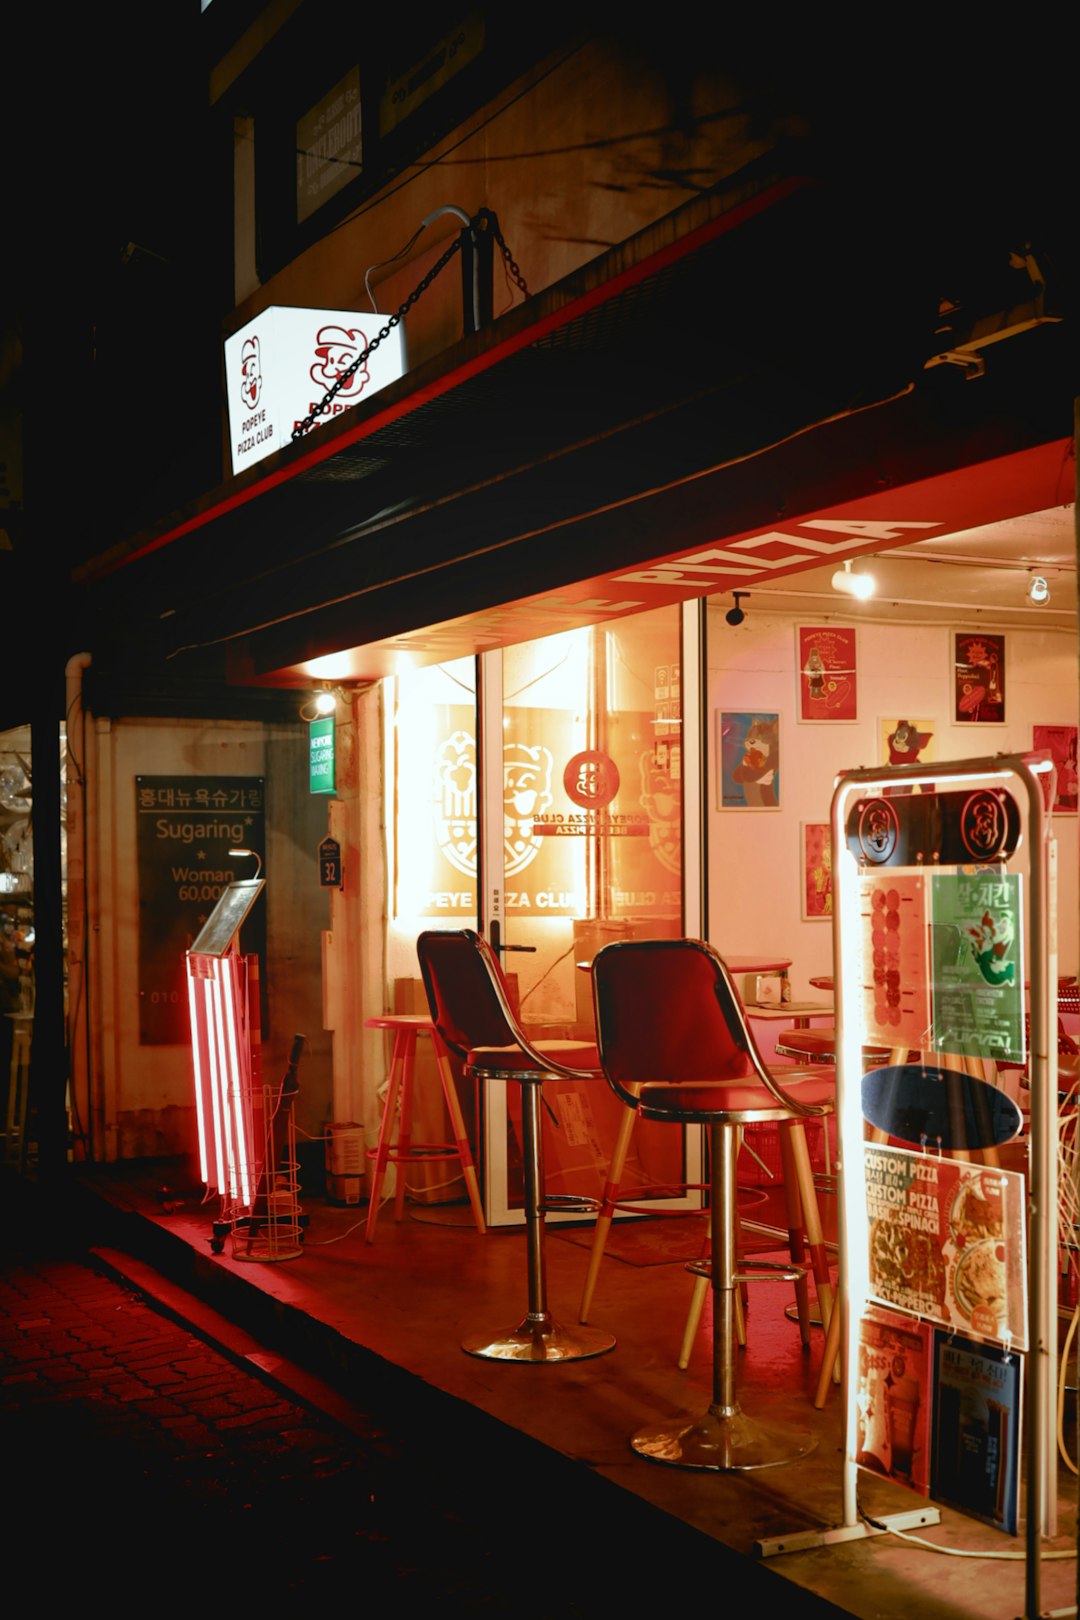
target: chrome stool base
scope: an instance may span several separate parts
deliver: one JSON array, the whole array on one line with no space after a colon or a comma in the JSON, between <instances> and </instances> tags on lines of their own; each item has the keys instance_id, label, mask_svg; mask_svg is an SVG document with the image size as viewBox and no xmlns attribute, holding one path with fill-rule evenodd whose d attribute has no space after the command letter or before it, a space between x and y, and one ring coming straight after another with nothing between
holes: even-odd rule
<instances>
[{"instance_id":1,"label":"chrome stool base","mask_svg":"<svg viewBox=\"0 0 1080 1620\"><path fill-rule=\"evenodd\" d=\"M638 1431L630 1441L633 1450L650 1461L675 1467L714 1471L746 1471L771 1467L796 1461L812 1453L818 1442L810 1433L761 1423L747 1416L738 1406L730 1413L713 1406L702 1416L679 1423L655 1426Z\"/></svg>"},{"instance_id":2,"label":"chrome stool base","mask_svg":"<svg viewBox=\"0 0 1080 1620\"><path fill-rule=\"evenodd\" d=\"M603 1354L614 1348L615 1340L613 1336L598 1329L580 1326L563 1327L548 1315L527 1316L517 1327L494 1336L472 1335L462 1342L462 1349L468 1354L485 1359L525 1362L559 1362L585 1359Z\"/></svg>"}]
</instances>

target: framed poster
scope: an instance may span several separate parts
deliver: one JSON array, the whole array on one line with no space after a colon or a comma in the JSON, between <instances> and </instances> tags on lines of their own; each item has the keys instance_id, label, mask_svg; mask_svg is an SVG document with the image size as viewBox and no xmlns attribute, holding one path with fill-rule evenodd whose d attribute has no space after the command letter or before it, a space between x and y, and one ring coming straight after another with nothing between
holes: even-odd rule
<instances>
[{"instance_id":1,"label":"framed poster","mask_svg":"<svg viewBox=\"0 0 1080 1620\"><path fill-rule=\"evenodd\" d=\"M799 694L798 695L798 718L800 722L851 722L857 719L857 665L856 628L833 626L818 627L796 626Z\"/></svg>"},{"instance_id":2,"label":"framed poster","mask_svg":"<svg viewBox=\"0 0 1080 1620\"><path fill-rule=\"evenodd\" d=\"M800 829L802 913L803 920L831 920L833 909L831 830L829 823L803 822Z\"/></svg>"},{"instance_id":3,"label":"framed poster","mask_svg":"<svg viewBox=\"0 0 1080 1620\"><path fill-rule=\"evenodd\" d=\"M1049 802L1050 787L1048 777L1041 778L1048 809L1054 814L1078 814L1078 776L1077 763L1078 729L1076 725L1034 725L1033 730L1033 750L1050 752L1057 771L1056 787L1053 803Z\"/></svg>"},{"instance_id":4,"label":"framed poster","mask_svg":"<svg viewBox=\"0 0 1080 1620\"><path fill-rule=\"evenodd\" d=\"M922 764L934 758L934 739L937 726L934 720L923 717L912 718L902 717L888 717L878 720L880 756L883 763L898 767ZM906 794L917 791L907 783L884 789L885 795Z\"/></svg>"},{"instance_id":5,"label":"framed poster","mask_svg":"<svg viewBox=\"0 0 1080 1620\"><path fill-rule=\"evenodd\" d=\"M723 809L771 810L780 808L781 794L780 715L775 712L738 711L717 711L717 755L719 771L719 807Z\"/></svg>"},{"instance_id":6,"label":"framed poster","mask_svg":"<svg viewBox=\"0 0 1080 1620\"><path fill-rule=\"evenodd\" d=\"M954 632L953 678L955 711L954 722L964 724L1004 724L1006 717L1006 648L1004 634Z\"/></svg>"}]
</instances>

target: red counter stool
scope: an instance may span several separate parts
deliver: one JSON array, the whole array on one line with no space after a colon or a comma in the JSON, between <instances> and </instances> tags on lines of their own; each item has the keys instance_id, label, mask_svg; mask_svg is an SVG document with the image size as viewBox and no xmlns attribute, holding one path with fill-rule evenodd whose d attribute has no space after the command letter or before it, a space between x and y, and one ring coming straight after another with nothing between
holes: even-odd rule
<instances>
[{"instance_id":1,"label":"red counter stool","mask_svg":"<svg viewBox=\"0 0 1080 1620\"><path fill-rule=\"evenodd\" d=\"M832 1107L833 1081L820 1069L804 1075L796 1095L782 1090L776 1076L786 1071L765 1066L724 962L708 944L693 940L618 941L602 948L593 961L593 989L599 1052L604 1074L621 1101L647 1119L708 1127L710 1135L710 1263L713 1291L713 1399L706 1413L641 1430L630 1439L635 1452L653 1461L679 1467L719 1471L746 1471L797 1460L815 1449L813 1436L750 1419L738 1403L735 1390L736 1293L742 1281L794 1276L794 1268L755 1261L736 1266L736 1163L741 1125L760 1122L797 1123L825 1114ZM811 1175L799 1173L800 1194L807 1203L816 1202Z\"/></svg>"},{"instance_id":2,"label":"red counter stool","mask_svg":"<svg viewBox=\"0 0 1080 1620\"><path fill-rule=\"evenodd\" d=\"M366 1155L373 1163L365 1241L373 1242L381 1201L381 1191L387 1165L458 1160L478 1232L487 1231L477 1177L459 1100L447 1059L430 1017L411 1014L386 1014L365 1020L367 1027L393 1031L394 1041L385 1102L376 1148ZM430 1035L454 1138L454 1142L425 1143L412 1141L413 1088L416 1044L419 1034ZM395 1193L395 1221L401 1221L404 1212L405 1176L399 1169Z\"/></svg>"},{"instance_id":3,"label":"red counter stool","mask_svg":"<svg viewBox=\"0 0 1080 1620\"><path fill-rule=\"evenodd\" d=\"M423 932L416 946L433 1022L444 1045L464 1060L469 1077L520 1085L522 1093L522 1149L527 1256L528 1303L526 1315L516 1326L498 1332L469 1335L461 1346L468 1354L487 1359L533 1362L560 1362L594 1357L615 1347L612 1335L590 1327L564 1327L551 1316L546 1298L545 1217L549 1211L595 1213L598 1201L569 1195L547 1196L544 1187L541 1093L544 1082L563 1077L582 1083L601 1081L594 1045L571 1041L529 1042L511 1008L501 970L488 943L472 930Z\"/></svg>"}]
</instances>

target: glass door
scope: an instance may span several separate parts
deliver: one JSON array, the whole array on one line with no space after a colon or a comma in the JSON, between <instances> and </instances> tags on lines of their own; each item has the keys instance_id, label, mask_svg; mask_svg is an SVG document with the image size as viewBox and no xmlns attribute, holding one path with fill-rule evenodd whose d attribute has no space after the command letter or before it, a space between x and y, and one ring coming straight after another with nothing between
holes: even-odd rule
<instances>
[{"instance_id":1,"label":"glass door","mask_svg":"<svg viewBox=\"0 0 1080 1620\"><path fill-rule=\"evenodd\" d=\"M675 937L700 930L699 869L696 829L697 791L688 788L683 671L693 614L674 606L536 640L482 656L479 700L483 807L480 838L481 912L485 933L498 950L519 1017L533 1037L593 1042L594 1032L589 964L602 945L621 939ZM547 1191L600 1197L624 1106L604 1083L555 1082L544 1086ZM699 1134L638 1122L623 1184L641 1190L637 1202L659 1209L700 1207L700 1194L684 1190L702 1177ZM512 1088L490 1086L483 1102L487 1217L493 1225L520 1219L520 1098ZM695 726L689 761L695 783L698 758ZM692 644L695 696L698 660Z\"/></svg>"}]
</instances>

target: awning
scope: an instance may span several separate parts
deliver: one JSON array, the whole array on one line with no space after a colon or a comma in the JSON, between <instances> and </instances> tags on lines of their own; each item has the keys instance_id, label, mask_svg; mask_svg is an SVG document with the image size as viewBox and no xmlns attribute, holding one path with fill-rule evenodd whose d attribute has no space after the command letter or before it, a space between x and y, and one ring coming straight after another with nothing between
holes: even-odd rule
<instances>
[{"instance_id":1,"label":"awning","mask_svg":"<svg viewBox=\"0 0 1080 1620\"><path fill-rule=\"evenodd\" d=\"M308 662L337 653L336 679L358 679L693 595L745 586L842 555L881 549L1072 499L1072 376L1061 324L1036 325L991 350L981 377L949 364L932 366L938 282L934 263L922 269L866 240L857 261L836 249L843 204L820 187L793 177L736 198L711 192L538 296L167 523L85 568L78 579L88 619L116 677L166 671L178 678L289 685L309 679Z\"/></svg>"}]
</instances>

